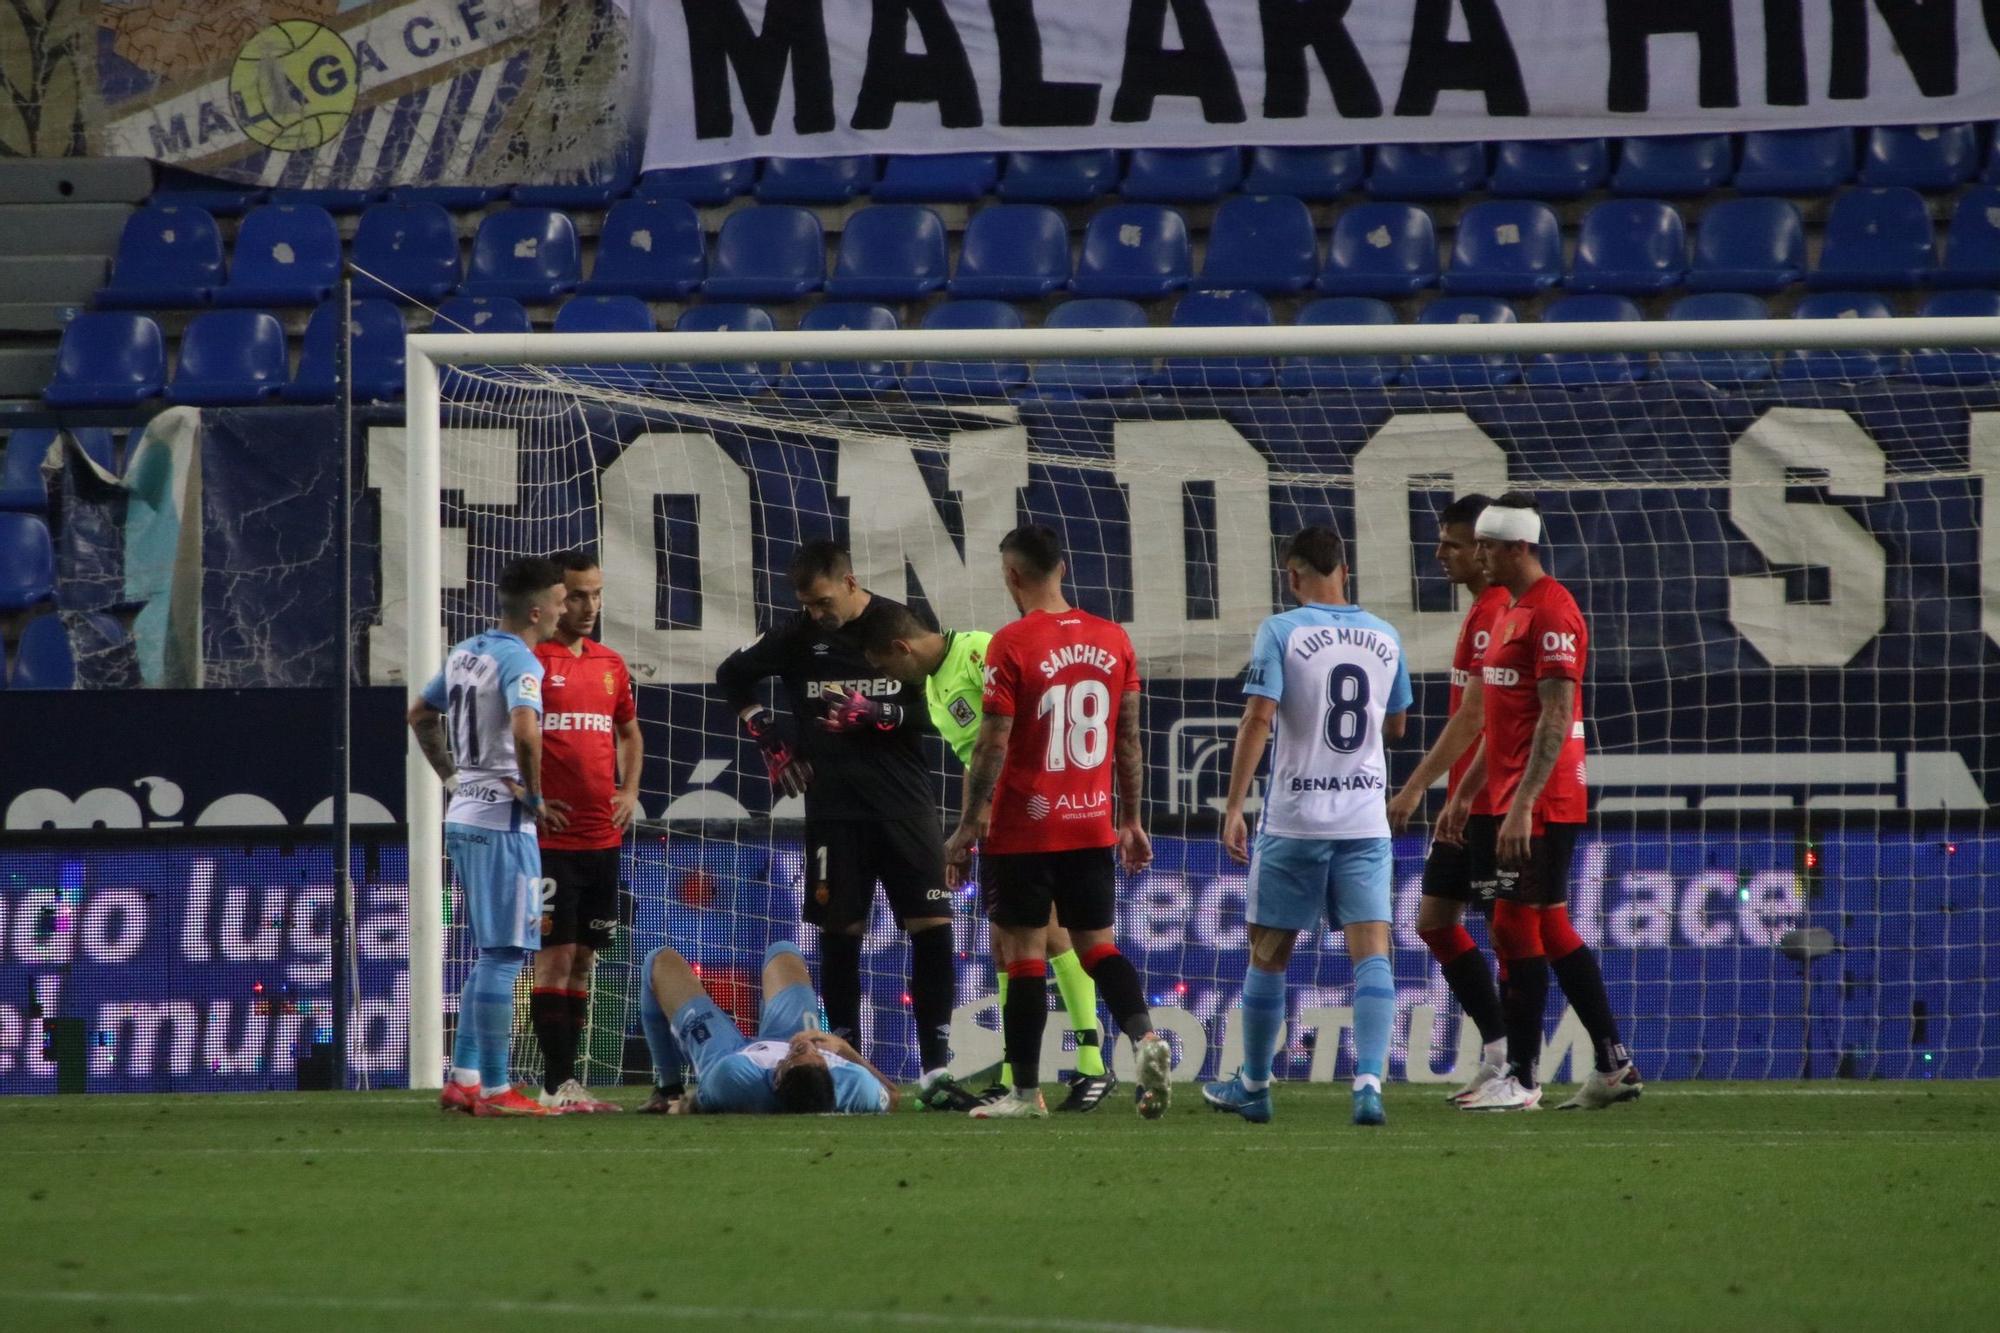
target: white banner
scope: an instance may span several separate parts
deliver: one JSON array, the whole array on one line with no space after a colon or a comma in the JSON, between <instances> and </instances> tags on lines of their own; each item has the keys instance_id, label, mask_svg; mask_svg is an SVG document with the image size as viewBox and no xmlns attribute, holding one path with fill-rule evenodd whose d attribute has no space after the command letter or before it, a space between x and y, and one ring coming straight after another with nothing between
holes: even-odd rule
<instances>
[{"instance_id":1,"label":"white banner","mask_svg":"<svg viewBox=\"0 0 2000 1333\"><path fill-rule=\"evenodd\" d=\"M2000 0L663 0L635 8L651 86L646 166L670 167L749 157L1104 147L1372 143L1675 133L1810 126L1926 123L2000 118Z\"/></svg>"}]
</instances>

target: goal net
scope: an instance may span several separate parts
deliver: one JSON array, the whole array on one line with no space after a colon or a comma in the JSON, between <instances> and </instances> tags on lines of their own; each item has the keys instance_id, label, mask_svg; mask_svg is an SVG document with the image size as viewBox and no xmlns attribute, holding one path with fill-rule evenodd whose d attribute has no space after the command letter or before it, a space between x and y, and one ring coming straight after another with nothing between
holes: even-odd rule
<instances>
[{"instance_id":1,"label":"goal net","mask_svg":"<svg viewBox=\"0 0 2000 1333\"><path fill-rule=\"evenodd\" d=\"M2000 788L2000 534L2000 413L1994 320L1889 320L1432 327L425 336L410 339L407 547L411 680L492 614L492 577L508 557L577 545L598 555L607 578L601 636L631 662L646 745L642 827L625 848L629 920L600 970L589 1075L610 1080L627 1050L642 958L662 942L687 953L724 1007L754 1021L760 954L772 938L795 938L816 964L816 932L800 925L802 804L777 798L713 681L721 658L796 609L783 571L798 542L842 538L864 586L927 611L944 627L993 630L1012 618L995 546L1019 522L1046 522L1064 538L1071 601L1127 626L1142 664L1152 869L1119 882L1119 932L1177 1046L1177 1078L1225 1072L1238 1060L1246 879L1215 842L1248 647L1260 620L1285 606L1275 543L1306 523L1332 523L1348 540L1355 598L1400 629L1417 685L1410 738L1390 750L1397 783L1442 726L1462 596L1434 560L1437 511L1458 494L1528 490L1546 513L1546 566L1576 593L1592 632L1584 700L1593 809L1569 886L1576 927L1597 948L1628 1042L1651 1078L2000 1075L1999 844L1984 816ZM440 863L434 781L412 766L412 1082L433 1085L469 947ZM1413 929L1426 832L1417 827L1396 842L1394 1077L1443 1082L1477 1045ZM1350 971L1338 935L1321 934L1295 953L1280 1077L1332 1079L1351 1072ZM880 900L864 949L864 1049L891 1074L915 1074L904 943ZM955 1068L968 1072L999 1058L987 932L969 893L958 903ZM1561 1078L1589 1048L1557 998L1544 1074ZM927 741L942 818L956 818L959 765L933 736Z\"/></svg>"}]
</instances>

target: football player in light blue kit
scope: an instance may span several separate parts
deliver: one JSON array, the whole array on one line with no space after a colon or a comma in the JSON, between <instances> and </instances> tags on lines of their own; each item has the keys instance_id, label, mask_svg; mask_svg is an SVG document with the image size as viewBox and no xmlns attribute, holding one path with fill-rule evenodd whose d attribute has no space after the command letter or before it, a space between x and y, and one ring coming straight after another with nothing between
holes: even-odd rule
<instances>
[{"instance_id":1,"label":"football player in light blue kit","mask_svg":"<svg viewBox=\"0 0 2000 1333\"><path fill-rule=\"evenodd\" d=\"M710 997L686 960L671 947L656 950L647 958L647 986L641 997L641 1023L657 1067L686 1053L695 1068L696 1088L667 1109L674 1113L811 1113L866 1114L893 1111L900 1101L895 1087L843 1039L818 1029L819 1006L804 959L791 941L778 941L767 948L762 973L763 1002L756 1036L748 1039Z\"/></svg>"},{"instance_id":2,"label":"football player in light blue kit","mask_svg":"<svg viewBox=\"0 0 2000 1333\"><path fill-rule=\"evenodd\" d=\"M497 585L501 607L500 625L459 643L408 711L407 719L424 754L452 792L445 823L445 845L459 879L478 956L463 989L449 1077L439 1105L483 1116L546 1115L545 1107L512 1089L509 1075L514 982L528 952L539 948L542 905L537 819L558 830L567 822L561 802L545 801L541 785L542 668L532 648L553 632L567 593L562 569L546 558L523 556L503 567Z\"/></svg>"},{"instance_id":3,"label":"football player in light blue kit","mask_svg":"<svg viewBox=\"0 0 2000 1333\"><path fill-rule=\"evenodd\" d=\"M1391 626L1348 602L1344 542L1330 527L1311 526L1289 539L1282 559L1296 608L1267 619L1257 633L1244 688L1249 699L1236 736L1223 832L1224 847L1237 862L1250 864L1248 911L1251 956L1242 997L1245 1060L1235 1077L1203 1087L1209 1105L1261 1124L1271 1119L1270 1068L1286 1016L1285 971L1300 930L1318 929L1324 917L1342 929L1353 964L1356 1077L1352 1088L1355 1125L1384 1124L1381 1092L1396 997L1389 959L1392 868L1384 742L1402 738L1413 695L1399 637ZM1277 738L1253 857L1248 847L1243 803L1275 720Z\"/></svg>"}]
</instances>

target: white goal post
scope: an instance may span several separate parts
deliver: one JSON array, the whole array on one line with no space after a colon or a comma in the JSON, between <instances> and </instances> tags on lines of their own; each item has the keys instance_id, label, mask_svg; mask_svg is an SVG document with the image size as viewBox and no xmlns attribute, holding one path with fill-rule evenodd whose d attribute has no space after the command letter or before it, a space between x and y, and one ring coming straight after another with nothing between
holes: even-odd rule
<instances>
[{"instance_id":1,"label":"white goal post","mask_svg":"<svg viewBox=\"0 0 2000 1333\"><path fill-rule=\"evenodd\" d=\"M535 367L561 378L565 368L716 363L1022 361L1114 359L1454 356L1819 350L2000 349L2000 318L1896 318L1888 319L1657 321L1580 324L1333 326L1209 329L1189 328L610 334L414 334L407 339L406 560L407 678L413 689L441 663L445 649L441 511L443 440L447 408L440 377L448 367ZM406 809L409 828L409 1074L412 1088L438 1088L444 1068L445 938L441 790L423 757L411 746L406 767Z\"/></svg>"}]
</instances>

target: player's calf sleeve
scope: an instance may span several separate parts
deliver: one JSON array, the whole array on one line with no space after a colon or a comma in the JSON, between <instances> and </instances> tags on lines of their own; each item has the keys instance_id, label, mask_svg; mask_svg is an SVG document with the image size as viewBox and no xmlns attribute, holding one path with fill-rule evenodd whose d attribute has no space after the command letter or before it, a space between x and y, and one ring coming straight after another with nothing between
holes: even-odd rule
<instances>
[{"instance_id":1,"label":"player's calf sleeve","mask_svg":"<svg viewBox=\"0 0 2000 1333\"><path fill-rule=\"evenodd\" d=\"M1104 1074L1098 1027L1096 985L1084 970L1074 948L1056 955L1048 960L1057 984L1070 1026L1077 1039L1076 1069L1079 1073L1092 1078Z\"/></svg>"},{"instance_id":2,"label":"player's calf sleeve","mask_svg":"<svg viewBox=\"0 0 2000 1333\"><path fill-rule=\"evenodd\" d=\"M543 1057L544 1069L543 1083L546 1091L553 1093L566 1079L573 1077L575 1031L570 1018L570 999L568 991L536 988L530 997L530 1021Z\"/></svg>"},{"instance_id":3,"label":"player's calf sleeve","mask_svg":"<svg viewBox=\"0 0 2000 1333\"><path fill-rule=\"evenodd\" d=\"M1286 1001L1286 982L1284 973L1267 971L1252 965L1246 969L1242 998L1242 1020L1244 1027L1244 1048L1242 1075L1253 1092L1262 1088L1270 1079L1275 1050L1284 1028Z\"/></svg>"},{"instance_id":4,"label":"player's calf sleeve","mask_svg":"<svg viewBox=\"0 0 2000 1333\"><path fill-rule=\"evenodd\" d=\"M480 1065L478 1026L474 1019L474 1001L475 969L469 970L461 989L460 1000L452 1048L451 1061L455 1083L476 1082Z\"/></svg>"},{"instance_id":5,"label":"player's calf sleeve","mask_svg":"<svg viewBox=\"0 0 2000 1333\"><path fill-rule=\"evenodd\" d=\"M953 931L947 923L920 931L909 936L910 960L909 987L913 1017L916 1024L921 1069L926 1072L944 1067L950 1061L949 1039L956 980L953 962Z\"/></svg>"},{"instance_id":6,"label":"player's calf sleeve","mask_svg":"<svg viewBox=\"0 0 2000 1333\"><path fill-rule=\"evenodd\" d=\"M1001 1012L1003 1020L1003 1043L1004 1041L1004 1013L1009 990L1009 980L1006 968L1002 966L996 966L997 979L996 1002ZM1012 1086L1012 1066L1004 1057L1003 1045L1003 1058L998 1071L998 1082L1005 1086Z\"/></svg>"},{"instance_id":7,"label":"player's calf sleeve","mask_svg":"<svg viewBox=\"0 0 2000 1333\"><path fill-rule=\"evenodd\" d=\"M513 986L525 957L525 951L514 948L481 949L468 982L471 1019L476 1028L481 1088L490 1095L510 1087L511 1028L513 1013Z\"/></svg>"},{"instance_id":8,"label":"player's calf sleeve","mask_svg":"<svg viewBox=\"0 0 2000 1333\"><path fill-rule=\"evenodd\" d=\"M859 1047L861 990L860 961L862 949L862 937L824 930L820 935L821 993L831 1033Z\"/></svg>"},{"instance_id":9,"label":"player's calf sleeve","mask_svg":"<svg viewBox=\"0 0 2000 1333\"><path fill-rule=\"evenodd\" d=\"M1575 931L1562 905L1542 909L1542 938L1555 977L1569 1003L1592 1038L1594 1064L1599 1072L1609 1072L1629 1059L1610 1003L1597 958Z\"/></svg>"},{"instance_id":10,"label":"player's calf sleeve","mask_svg":"<svg viewBox=\"0 0 2000 1333\"><path fill-rule=\"evenodd\" d=\"M1079 953L1083 968L1096 984L1107 1006L1122 1032L1136 1044L1153 1028L1141 981L1135 967L1118 950L1114 944L1106 942Z\"/></svg>"},{"instance_id":11,"label":"player's calf sleeve","mask_svg":"<svg viewBox=\"0 0 2000 1333\"><path fill-rule=\"evenodd\" d=\"M1503 1034L1504 1023L1498 994L1490 971L1473 938L1462 925L1455 925L1434 930L1420 930L1418 934L1440 965L1440 970L1462 1010L1478 1029L1483 1044L1498 1041Z\"/></svg>"},{"instance_id":12,"label":"player's calf sleeve","mask_svg":"<svg viewBox=\"0 0 2000 1333\"><path fill-rule=\"evenodd\" d=\"M590 994L589 990L571 990L567 993L568 1007L567 1015L571 1031L567 1064L568 1076L574 1077L577 1065L582 1061L589 1022Z\"/></svg>"},{"instance_id":13,"label":"player's calf sleeve","mask_svg":"<svg viewBox=\"0 0 2000 1333\"><path fill-rule=\"evenodd\" d=\"M670 1020L654 993L650 981L642 987L640 1003L641 1026L653 1063L657 1086L672 1091L684 1086L685 1056L672 1028Z\"/></svg>"},{"instance_id":14,"label":"player's calf sleeve","mask_svg":"<svg viewBox=\"0 0 2000 1333\"><path fill-rule=\"evenodd\" d=\"M1392 968L1387 956L1378 954L1361 959L1354 967L1355 984L1353 1014L1357 1075L1382 1079L1385 1075L1389 1043L1395 1008L1395 993Z\"/></svg>"},{"instance_id":15,"label":"player's calf sleeve","mask_svg":"<svg viewBox=\"0 0 2000 1333\"><path fill-rule=\"evenodd\" d=\"M1008 964L1009 988L1002 1014L1004 1047L1013 1075L1013 1087L1032 1091L1039 1086L1039 1061L1047 1017L1047 984L1045 963L1039 959L1027 959Z\"/></svg>"},{"instance_id":16,"label":"player's calf sleeve","mask_svg":"<svg viewBox=\"0 0 2000 1333\"><path fill-rule=\"evenodd\" d=\"M1496 902L1491 924L1496 951L1504 963L1507 978L1502 1005L1508 1048L1510 1072L1525 1086L1535 1086L1544 1032L1543 1027L1550 973L1541 940L1540 912L1533 907L1510 901Z\"/></svg>"}]
</instances>

